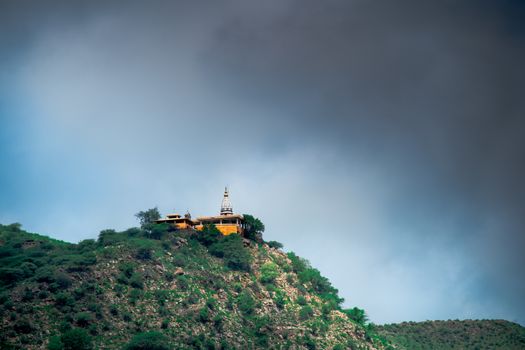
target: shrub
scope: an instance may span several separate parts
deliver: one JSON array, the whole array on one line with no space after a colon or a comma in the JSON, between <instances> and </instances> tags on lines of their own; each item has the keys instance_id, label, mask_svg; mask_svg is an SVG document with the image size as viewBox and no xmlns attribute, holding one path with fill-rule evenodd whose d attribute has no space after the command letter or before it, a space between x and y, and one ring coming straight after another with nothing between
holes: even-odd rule
<instances>
[{"instance_id":1,"label":"shrub","mask_svg":"<svg viewBox=\"0 0 525 350\"><path fill-rule=\"evenodd\" d=\"M187 290L189 286L189 282L188 277L187 277L184 275L180 275L175 279L177 279L177 283L178 287L182 290Z\"/></svg>"},{"instance_id":2,"label":"shrub","mask_svg":"<svg viewBox=\"0 0 525 350\"><path fill-rule=\"evenodd\" d=\"M119 265L119 269L123 274L125 277L130 278L132 275L137 265L129 262L125 262Z\"/></svg>"},{"instance_id":3,"label":"shrub","mask_svg":"<svg viewBox=\"0 0 525 350\"><path fill-rule=\"evenodd\" d=\"M262 234L265 229L265 227L261 220L252 216L248 214L244 214L244 224L243 222L244 229L244 233L246 238L257 241L262 241Z\"/></svg>"},{"instance_id":4,"label":"shrub","mask_svg":"<svg viewBox=\"0 0 525 350\"><path fill-rule=\"evenodd\" d=\"M143 294L143 293L141 290L137 289L132 289L129 294L129 299L132 304L136 303L137 300L142 298Z\"/></svg>"},{"instance_id":5,"label":"shrub","mask_svg":"<svg viewBox=\"0 0 525 350\"><path fill-rule=\"evenodd\" d=\"M133 288L142 289L144 285L143 286L143 281L142 276L138 273L133 273L130 279L129 278L129 283Z\"/></svg>"},{"instance_id":6,"label":"shrub","mask_svg":"<svg viewBox=\"0 0 525 350\"><path fill-rule=\"evenodd\" d=\"M19 268L10 268L4 267L6 268L0 268L0 283L4 285L9 285L17 282L23 279L25 276L24 270L23 270Z\"/></svg>"},{"instance_id":7,"label":"shrub","mask_svg":"<svg viewBox=\"0 0 525 350\"><path fill-rule=\"evenodd\" d=\"M29 278L29 277L33 276L37 268L37 267L34 263L30 262L25 262L20 265L20 268L23 272L25 278Z\"/></svg>"},{"instance_id":8,"label":"shrub","mask_svg":"<svg viewBox=\"0 0 525 350\"><path fill-rule=\"evenodd\" d=\"M32 324L28 319L23 318L18 320L14 323L13 328L17 333L22 334L27 334L33 331L34 328Z\"/></svg>"},{"instance_id":9,"label":"shrub","mask_svg":"<svg viewBox=\"0 0 525 350\"><path fill-rule=\"evenodd\" d=\"M306 305L302 307L299 313L299 316L301 320L306 320L310 318L314 314L313 309L308 305Z\"/></svg>"},{"instance_id":10,"label":"shrub","mask_svg":"<svg viewBox=\"0 0 525 350\"><path fill-rule=\"evenodd\" d=\"M156 298L159 305L164 305L167 299L168 301L169 297L169 291L167 290L158 290L153 294L155 294L155 298Z\"/></svg>"},{"instance_id":11,"label":"shrub","mask_svg":"<svg viewBox=\"0 0 525 350\"><path fill-rule=\"evenodd\" d=\"M117 316L119 312L118 310L118 306L115 304L111 304L109 310L112 315Z\"/></svg>"},{"instance_id":12,"label":"shrub","mask_svg":"<svg viewBox=\"0 0 525 350\"><path fill-rule=\"evenodd\" d=\"M147 231L146 230L147 237L153 239L157 240L161 240L168 232L170 229L170 225L166 223L161 223L163 224L155 224L151 225Z\"/></svg>"},{"instance_id":13,"label":"shrub","mask_svg":"<svg viewBox=\"0 0 525 350\"><path fill-rule=\"evenodd\" d=\"M85 252L92 251L96 249L97 245L96 241L93 239L87 239L80 241L77 245L77 250L81 252Z\"/></svg>"},{"instance_id":14,"label":"shrub","mask_svg":"<svg viewBox=\"0 0 525 350\"><path fill-rule=\"evenodd\" d=\"M155 221L160 219L161 217L160 212L159 212L157 207L143 211L141 211L135 215L139 221L142 228L143 228L148 225L156 223L155 222Z\"/></svg>"},{"instance_id":15,"label":"shrub","mask_svg":"<svg viewBox=\"0 0 525 350\"><path fill-rule=\"evenodd\" d=\"M69 294L65 293L60 293L55 296L55 304L58 306L70 306L74 305L75 301L73 297Z\"/></svg>"},{"instance_id":16,"label":"shrub","mask_svg":"<svg viewBox=\"0 0 525 350\"><path fill-rule=\"evenodd\" d=\"M132 319L132 314L130 312L126 311L125 310L122 314L122 319L126 322L130 322Z\"/></svg>"},{"instance_id":17,"label":"shrub","mask_svg":"<svg viewBox=\"0 0 525 350\"><path fill-rule=\"evenodd\" d=\"M62 334L61 338L60 338L63 345L63 350L89 350L93 349L91 337L89 335L84 329L74 328Z\"/></svg>"},{"instance_id":18,"label":"shrub","mask_svg":"<svg viewBox=\"0 0 525 350\"><path fill-rule=\"evenodd\" d=\"M238 299L238 306L240 310L244 313L249 315L253 313L255 309L255 301L248 291L244 291L239 294Z\"/></svg>"},{"instance_id":19,"label":"shrub","mask_svg":"<svg viewBox=\"0 0 525 350\"><path fill-rule=\"evenodd\" d=\"M298 304L303 306L307 304L307 302L304 296L300 295L301 296L298 296L296 301L297 303Z\"/></svg>"},{"instance_id":20,"label":"shrub","mask_svg":"<svg viewBox=\"0 0 525 350\"><path fill-rule=\"evenodd\" d=\"M122 350L168 350L172 349L168 342L167 338L163 334L159 332L147 332L143 333L140 333L134 336L130 342Z\"/></svg>"},{"instance_id":21,"label":"shrub","mask_svg":"<svg viewBox=\"0 0 525 350\"><path fill-rule=\"evenodd\" d=\"M267 243L270 248L281 249L283 248L283 244L279 242L275 241L268 241Z\"/></svg>"},{"instance_id":22,"label":"shrub","mask_svg":"<svg viewBox=\"0 0 525 350\"><path fill-rule=\"evenodd\" d=\"M64 348L64 346L59 336L52 336L49 341L47 348L47 350L63 350Z\"/></svg>"},{"instance_id":23,"label":"shrub","mask_svg":"<svg viewBox=\"0 0 525 350\"><path fill-rule=\"evenodd\" d=\"M161 324L161 328L163 329L167 329L169 327L169 323L170 323L169 319L164 319Z\"/></svg>"},{"instance_id":24,"label":"shrub","mask_svg":"<svg viewBox=\"0 0 525 350\"><path fill-rule=\"evenodd\" d=\"M144 260L151 260L153 256L152 251L153 250L149 247L141 247L137 249L135 256L137 259Z\"/></svg>"},{"instance_id":25,"label":"shrub","mask_svg":"<svg viewBox=\"0 0 525 350\"><path fill-rule=\"evenodd\" d=\"M138 228L134 227L132 228L130 228L123 232L127 235L127 236L132 237L140 236L142 234L142 230Z\"/></svg>"},{"instance_id":26,"label":"shrub","mask_svg":"<svg viewBox=\"0 0 525 350\"><path fill-rule=\"evenodd\" d=\"M299 273L305 270L309 267L309 262L304 259L298 256L293 252L289 252L287 255L289 259L290 259L292 264L292 268L295 273Z\"/></svg>"},{"instance_id":27,"label":"shrub","mask_svg":"<svg viewBox=\"0 0 525 350\"><path fill-rule=\"evenodd\" d=\"M199 312L198 317L199 321L203 323L208 322L210 317L209 313L209 309L206 307L204 307L199 310Z\"/></svg>"},{"instance_id":28,"label":"shrub","mask_svg":"<svg viewBox=\"0 0 525 350\"><path fill-rule=\"evenodd\" d=\"M278 289L275 291L274 298L274 302L275 302L277 307L281 309L284 308L284 307L286 303L286 296L284 291Z\"/></svg>"},{"instance_id":29,"label":"shrub","mask_svg":"<svg viewBox=\"0 0 525 350\"><path fill-rule=\"evenodd\" d=\"M365 311L356 307L355 307L351 309L346 309L342 311L347 315L347 317L350 319L354 321L359 324L364 326L368 320L368 318L366 315Z\"/></svg>"},{"instance_id":30,"label":"shrub","mask_svg":"<svg viewBox=\"0 0 525 350\"><path fill-rule=\"evenodd\" d=\"M205 246L208 247L218 242L222 235L215 225L211 224L205 224L202 231L198 233L197 238L197 240Z\"/></svg>"},{"instance_id":31,"label":"shrub","mask_svg":"<svg viewBox=\"0 0 525 350\"><path fill-rule=\"evenodd\" d=\"M224 237L214 244L209 249L211 254L224 259L224 261L229 268L236 270L248 271L250 270L251 256L243 244L242 239L238 234L232 234Z\"/></svg>"},{"instance_id":32,"label":"shrub","mask_svg":"<svg viewBox=\"0 0 525 350\"><path fill-rule=\"evenodd\" d=\"M260 281L263 283L271 283L275 281L275 280L279 275L279 270L276 264L272 262L267 262L261 266L261 272Z\"/></svg>"},{"instance_id":33,"label":"shrub","mask_svg":"<svg viewBox=\"0 0 525 350\"><path fill-rule=\"evenodd\" d=\"M100 231L97 242L98 242L98 244L105 247L106 246L112 245L118 242L120 240L116 231L112 229L107 229L105 230Z\"/></svg>"},{"instance_id":34,"label":"shrub","mask_svg":"<svg viewBox=\"0 0 525 350\"><path fill-rule=\"evenodd\" d=\"M91 314L87 312L81 312L76 315L76 321L77 325L83 328L87 327L93 320L93 318Z\"/></svg>"},{"instance_id":35,"label":"shrub","mask_svg":"<svg viewBox=\"0 0 525 350\"><path fill-rule=\"evenodd\" d=\"M66 274L62 272L57 272L54 277L54 279L60 289L65 289L69 288L72 284L72 281L70 277Z\"/></svg>"}]
</instances>

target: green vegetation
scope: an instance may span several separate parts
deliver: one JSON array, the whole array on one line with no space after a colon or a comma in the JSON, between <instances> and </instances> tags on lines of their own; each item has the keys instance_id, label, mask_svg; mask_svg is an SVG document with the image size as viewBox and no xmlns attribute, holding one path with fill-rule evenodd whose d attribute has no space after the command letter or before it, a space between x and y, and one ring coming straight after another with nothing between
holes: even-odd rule
<instances>
[{"instance_id":1,"label":"green vegetation","mask_svg":"<svg viewBox=\"0 0 525 350\"><path fill-rule=\"evenodd\" d=\"M283 253L279 242L265 243L262 239L263 223L249 215L247 227L250 240L235 234L222 236L215 226L206 226L202 232L191 230L174 230L171 226L152 223L159 216L155 208L138 214L142 226L120 232L110 229L101 231L97 240L85 240L75 245L26 232L17 224L0 226L0 349L7 349L157 349L264 349L268 348L297 349L392 349L389 340L399 349L477 349L494 348L515 349L524 348L523 327L503 321L466 321L462 323L412 323L377 327L368 322L365 311L356 307L344 310L336 288L304 259L291 252Z\"/></svg>"},{"instance_id":2,"label":"green vegetation","mask_svg":"<svg viewBox=\"0 0 525 350\"><path fill-rule=\"evenodd\" d=\"M159 332L143 332L145 333L140 333L134 336L132 340L122 350L169 350L173 348L170 346L166 336Z\"/></svg>"},{"instance_id":3,"label":"green vegetation","mask_svg":"<svg viewBox=\"0 0 525 350\"><path fill-rule=\"evenodd\" d=\"M429 349L443 350L448 349L464 349L468 350L499 349L511 350L516 349L525 349L525 328L517 324L511 322L500 320L450 320L447 321L405 322L398 324L391 324L377 327L378 332L384 336L400 349L412 349L416 350Z\"/></svg>"},{"instance_id":4,"label":"green vegetation","mask_svg":"<svg viewBox=\"0 0 525 350\"><path fill-rule=\"evenodd\" d=\"M262 235L265 229L265 227L261 220L251 215L247 214L243 214L244 220L243 229L244 227L244 233L247 238L255 241L262 242Z\"/></svg>"}]
</instances>

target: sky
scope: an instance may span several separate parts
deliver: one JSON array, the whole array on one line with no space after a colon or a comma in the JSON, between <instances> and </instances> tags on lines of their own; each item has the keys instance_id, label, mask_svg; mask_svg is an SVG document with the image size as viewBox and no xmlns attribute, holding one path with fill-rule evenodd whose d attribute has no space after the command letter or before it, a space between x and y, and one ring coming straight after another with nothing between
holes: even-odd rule
<instances>
[{"instance_id":1,"label":"sky","mask_svg":"<svg viewBox=\"0 0 525 350\"><path fill-rule=\"evenodd\" d=\"M137 225L134 213L157 206L163 214L189 211L195 216L218 213L224 187L229 185L234 211L258 216L266 225L265 239L281 241L286 249L306 258L338 287L347 307L363 307L374 323L440 319L501 318L525 324L525 137L525 4L521 1L427 1L313 0L133 1L0 0L0 223L21 222L26 230L73 242L95 237L105 228L125 229Z\"/></svg>"}]
</instances>

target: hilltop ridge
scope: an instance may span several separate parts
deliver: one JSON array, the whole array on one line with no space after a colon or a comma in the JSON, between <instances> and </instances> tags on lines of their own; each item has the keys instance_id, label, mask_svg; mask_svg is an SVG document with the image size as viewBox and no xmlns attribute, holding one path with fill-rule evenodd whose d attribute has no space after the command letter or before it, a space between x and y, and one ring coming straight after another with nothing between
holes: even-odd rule
<instances>
[{"instance_id":1,"label":"hilltop ridge","mask_svg":"<svg viewBox=\"0 0 525 350\"><path fill-rule=\"evenodd\" d=\"M389 345L366 322L361 309L343 310L336 288L305 260L292 253L283 253L280 243L250 240L235 234L223 237L212 224L198 232L194 230L175 230L169 224L147 224L124 231L103 230L97 240L87 240L72 244L29 233L21 229L20 225L0 225L0 275L1 349L8 349L217 349L384 349ZM140 347L147 342L158 347Z\"/></svg>"}]
</instances>

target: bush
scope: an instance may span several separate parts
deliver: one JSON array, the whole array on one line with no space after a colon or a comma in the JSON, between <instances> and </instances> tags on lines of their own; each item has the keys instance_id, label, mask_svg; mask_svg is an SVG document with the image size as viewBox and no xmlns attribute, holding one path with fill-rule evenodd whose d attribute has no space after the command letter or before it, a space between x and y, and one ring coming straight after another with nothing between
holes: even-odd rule
<instances>
[{"instance_id":1,"label":"bush","mask_svg":"<svg viewBox=\"0 0 525 350\"><path fill-rule=\"evenodd\" d=\"M77 250L81 252L86 252L95 250L97 245L96 241L92 239L87 239L80 241L77 245Z\"/></svg>"},{"instance_id":2,"label":"bush","mask_svg":"<svg viewBox=\"0 0 525 350\"><path fill-rule=\"evenodd\" d=\"M305 270L309 267L309 265L308 261L298 256L293 252L289 252L287 255L289 259L290 259L292 264L292 268L295 273L299 273L304 271Z\"/></svg>"},{"instance_id":3,"label":"bush","mask_svg":"<svg viewBox=\"0 0 525 350\"><path fill-rule=\"evenodd\" d=\"M57 272L54 277L54 279L60 289L65 289L69 288L72 284L72 281L70 277L66 274L62 272Z\"/></svg>"},{"instance_id":4,"label":"bush","mask_svg":"<svg viewBox=\"0 0 525 350\"><path fill-rule=\"evenodd\" d=\"M224 259L224 261L229 268L236 270L248 271L250 270L251 256L243 244L242 239L238 234L232 234L224 237L214 244L209 249L211 254Z\"/></svg>"},{"instance_id":5,"label":"bush","mask_svg":"<svg viewBox=\"0 0 525 350\"><path fill-rule=\"evenodd\" d=\"M302 307L299 313L299 316L301 320L306 320L310 318L314 314L313 309L308 305L306 305Z\"/></svg>"},{"instance_id":6,"label":"bush","mask_svg":"<svg viewBox=\"0 0 525 350\"><path fill-rule=\"evenodd\" d=\"M74 305L75 301L73 297L69 294L65 293L60 293L55 296L55 304L58 306L70 306Z\"/></svg>"},{"instance_id":7,"label":"bush","mask_svg":"<svg viewBox=\"0 0 525 350\"><path fill-rule=\"evenodd\" d=\"M134 227L132 228L130 228L123 232L127 235L127 236L132 237L140 236L142 234L142 230L138 228Z\"/></svg>"},{"instance_id":8,"label":"bush","mask_svg":"<svg viewBox=\"0 0 525 350\"><path fill-rule=\"evenodd\" d=\"M143 333L140 333L134 336L130 342L122 350L171 350L172 348L169 344L167 339L162 333L158 332L147 332Z\"/></svg>"},{"instance_id":9,"label":"bush","mask_svg":"<svg viewBox=\"0 0 525 350\"><path fill-rule=\"evenodd\" d=\"M109 309L110 313L114 316L117 316L119 312L118 307L116 304L111 304Z\"/></svg>"},{"instance_id":10,"label":"bush","mask_svg":"<svg viewBox=\"0 0 525 350\"><path fill-rule=\"evenodd\" d=\"M200 309L198 317L200 322L204 323L209 321L210 317L209 313L209 309L206 307L204 307Z\"/></svg>"},{"instance_id":11,"label":"bush","mask_svg":"<svg viewBox=\"0 0 525 350\"><path fill-rule=\"evenodd\" d=\"M164 319L161 324L161 328L163 329L167 329L169 327L169 323L170 323L169 319Z\"/></svg>"},{"instance_id":12,"label":"bush","mask_svg":"<svg viewBox=\"0 0 525 350\"><path fill-rule=\"evenodd\" d=\"M63 350L64 348L64 346L59 336L52 336L49 341L47 348L47 350Z\"/></svg>"},{"instance_id":13,"label":"bush","mask_svg":"<svg viewBox=\"0 0 525 350\"><path fill-rule=\"evenodd\" d=\"M140 247L136 252L135 256L137 259L144 260L151 260L153 256L152 251L152 249L148 247Z\"/></svg>"},{"instance_id":14,"label":"bush","mask_svg":"<svg viewBox=\"0 0 525 350\"><path fill-rule=\"evenodd\" d=\"M275 291L274 297L274 301L277 307L281 309L284 308L284 307L286 303L286 296L284 291L278 289L278 290Z\"/></svg>"},{"instance_id":15,"label":"bush","mask_svg":"<svg viewBox=\"0 0 525 350\"><path fill-rule=\"evenodd\" d=\"M271 283L275 281L275 280L279 275L279 270L276 264L272 262L267 262L261 266L261 270L260 281L263 283Z\"/></svg>"},{"instance_id":16,"label":"bush","mask_svg":"<svg viewBox=\"0 0 525 350\"><path fill-rule=\"evenodd\" d=\"M125 310L122 314L122 319L126 322L130 322L132 319L132 314L130 312L126 311Z\"/></svg>"},{"instance_id":17,"label":"bush","mask_svg":"<svg viewBox=\"0 0 525 350\"><path fill-rule=\"evenodd\" d=\"M9 268L5 267L7 268L0 268L0 283L4 285L9 285L17 282L23 279L24 279L25 275L24 270L23 270L19 268Z\"/></svg>"},{"instance_id":18,"label":"bush","mask_svg":"<svg viewBox=\"0 0 525 350\"><path fill-rule=\"evenodd\" d=\"M211 224L208 224L204 225L203 230L197 234L197 240L205 246L208 247L218 242L222 235L215 225Z\"/></svg>"},{"instance_id":19,"label":"bush","mask_svg":"<svg viewBox=\"0 0 525 350\"><path fill-rule=\"evenodd\" d=\"M254 216L247 214L243 215L244 219L243 226L244 230L244 234L246 238L256 241L262 241L262 233L264 232L265 228L264 224L257 218L253 217Z\"/></svg>"},{"instance_id":20,"label":"bush","mask_svg":"<svg viewBox=\"0 0 525 350\"><path fill-rule=\"evenodd\" d=\"M166 223L161 223L163 224L154 224L146 231L147 233L147 237L152 239L159 240L166 236L166 235L170 229L170 225Z\"/></svg>"},{"instance_id":21,"label":"bush","mask_svg":"<svg viewBox=\"0 0 525 350\"><path fill-rule=\"evenodd\" d=\"M143 211L141 211L135 215L138 219L142 228L143 228L148 225L156 223L155 222L155 221L160 219L161 217L160 212L159 212L157 207Z\"/></svg>"},{"instance_id":22,"label":"bush","mask_svg":"<svg viewBox=\"0 0 525 350\"><path fill-rule=\"evenodd\" d=\"M75 328L65 332L60 338L63 345L63 350L89 350L93 349L91 337L89 335L84 329Z\"/></svg>"},{"instance_id":23,"label":"bush","mask_svg":"<svg viewBox=\"0 0 525 350\"><path fill-rule=\"evenodd\" d=\"M87 327L93 320L93 318L91 314L87 312L81 312L76 315L76 321L77 325L83 328Z\"/></svg>"},{"instance_id":24,"label":"bush","mask_svg":"<svg viewBox=\"0 0 525 350\"><path fill-rule=\"evenodd\" d=\"M38 282L42 282L51 283L55 281L55 272L54 268L47 266L45 266L40 268L36 271L35 278Z\"/></svg>"},{"instance_id":25,"label":"bush","mask_svg":"<svg viewBox=\"0 0 525 350\"><path fill-rule=\"evenodd\" d=\"M119 267L119 270L122 272L125 277L130 278L132 275L136 267L136 265L132 263L128 262L124 262L126 263L122 263Z\"/></svg>"},{"instance_id":26,"label":"bush","mask_svg":"<svg viewBox=\"0 0 525 350\"><path fill-rule=\"evenodd\" d=\"M268 241L267 243L270 248L281 249L283 248L283 244L279 242L275 241Z\"/></svg>"},{"instance_id":27,"label":"bush","mask_svg":"<svg viewBox=\"0 0 525 350\"><path fill-rule=\"evenodd\" d=\"M355 307L351 309L346 309L342 311L347 315L347 317L350 319L354 321L359 324L364 326L368 320L368 318L366 315L365 311L356 307Z\"/></svg>"},{"instance_id":28,"label":"bush","mask_svg":"<svg viewBox=\"0 0 525 350\"><path fill-rule=\"evenodd\" d=\"M133 273L130 279L129 278L129 283L133 288L142 289L144 286L142 276L138 273Z\"/></svg>"},{"instance_id":29,"label":"bush","mask_svg":"<svg viewBox=\"0 0 525 350\"><path fill-rule=\"evenodd\" d=\"M238 306L240 310L244 313L249 315L253 313L255 309L255 301L248 291L244 291L239 294L238 299Z\"/></svg>"},{"instance_id":30,"label":"bush","mask_svg":"<svg viewBox=\"0 0 525 350\"><path fill-rule=\"evenodd\" d=\"M33 276L37 267L34 263L30 262L25 262L20 265L20 268L23 272L25 278L28 278Z\"/></svg>"},{"instance_id":31,"label":"bush","mask_svg":"<svg viewBox=\"0 0 525 350\"><path fill-rule=\"evenodd\" d=\"M28 319L23 318L18 320L13 324L13 328L17 333L22 334L27 334L33 331L34 328L32 324Z\"/></svg>"},{"instance_id":32,"label":"bush","mask_svg":"<svg viewBox=\"0 0 525 350\"><path fill-rule=\"evenodd\" d=\"M116 243L120 240L116 231L112 229L108 229L100 231L99 236L97 241L99 245L103 246L107 246L112 245Z\"/></svg>"}]
</instances>

